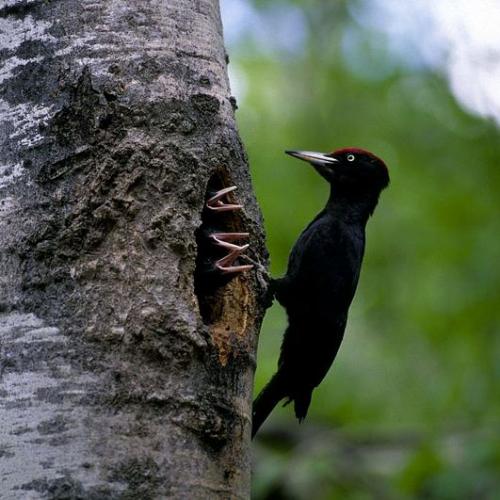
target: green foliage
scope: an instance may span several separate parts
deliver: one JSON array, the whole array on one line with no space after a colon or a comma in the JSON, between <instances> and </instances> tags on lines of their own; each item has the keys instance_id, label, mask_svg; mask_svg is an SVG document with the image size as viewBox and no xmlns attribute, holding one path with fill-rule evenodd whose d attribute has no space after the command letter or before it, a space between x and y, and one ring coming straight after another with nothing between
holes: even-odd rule
<instances>
[{"instance_id":1,"label":"green foliage","mask_svg":"<svg viewBox=\"0 0 500 500\"><path fill-rule=\"evenodd\" d=\"M315 393L307 422L299 428L289 408L276 410L262 435L285 432L293 439L257 441L254 481L256 499L272 498L323 499L420 498L443 499L500 498L500 400L498 386L500 371L500 164L500 140L495 124L470 115L458 106L441 76L424 69L409 69L390 59L379 39L351 20L344 2L287 2L303 12L307 28L306 44L298 54L266 53L249 43L233 47L232 63L246 80L246 93L237 115L241 132L249 154L255 188L265 219L274 276L284 273L289 250L303 227L322 208L328 193L326 183L307 165L283 155L283 149L308 149L326 151L351 144L371 150L387 161L392 181L368 227L366 256L360 284L350 315L345 341L331 372ZM286 319L279 305L269 311L260 337L256 388L257 392L274 371ZM360 36L377 67L363 69L340 49L347 30ZM287 6L286 2L259 2L262 10L274 5Z\"/></svg>"}]
</instances>

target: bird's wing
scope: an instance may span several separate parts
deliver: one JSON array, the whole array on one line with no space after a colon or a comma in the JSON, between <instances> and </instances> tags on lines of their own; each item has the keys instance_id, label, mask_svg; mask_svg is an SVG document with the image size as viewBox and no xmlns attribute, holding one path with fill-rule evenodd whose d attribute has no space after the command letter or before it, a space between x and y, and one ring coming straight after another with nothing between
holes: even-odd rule
<instances>
[{"instance_id":1,"label":"bird's wing","mask_svg":"<svg viewBox=\"0 0 500 500\"><path fill-rule=\"evenodd\" d=\"M358 234L350 230L346 231L341 225L331 219L323 218L315 222L297 243L297 250L290 272L291 291L289 295L301 297L301 310L316 314L322 314L334 307L338 310L347 310L353 298L357 286L364 249L364 239L362 234Z\"/></svg>"},{"instance_id":2,"label":"bird's wing","mask_svg":"<svg viewBox=\"0 0 500 500\"><path fill-rule=\"evenodd\" d=\"M308 272L313 271L318 267L316 264L323 265L328 262L329 253L337 238L335 229L327 218L319 214L304 230L299 237L292 250L289 261L289 270L294 274L298 272Z\"/></svg>"}]
</instances>

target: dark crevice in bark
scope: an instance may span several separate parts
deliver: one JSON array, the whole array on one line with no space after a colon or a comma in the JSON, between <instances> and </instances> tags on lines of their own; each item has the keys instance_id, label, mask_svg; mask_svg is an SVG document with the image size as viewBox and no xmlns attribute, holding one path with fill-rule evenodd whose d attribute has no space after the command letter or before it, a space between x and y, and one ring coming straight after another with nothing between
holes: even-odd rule
<instances>
[{"instance_id":1,"label":"dark crevice in bark","mask_svg":"<svg viewBox=\"0 0 500 500\"><path fill-rule=\"evenodd\" d=\"M14 4L6 5L0 8L0 18L10 16L21 18L23 18L31 12L36 7L46 2L46 0L32 0L30 1L21 1Z\"/></svg>"}]
</instances>

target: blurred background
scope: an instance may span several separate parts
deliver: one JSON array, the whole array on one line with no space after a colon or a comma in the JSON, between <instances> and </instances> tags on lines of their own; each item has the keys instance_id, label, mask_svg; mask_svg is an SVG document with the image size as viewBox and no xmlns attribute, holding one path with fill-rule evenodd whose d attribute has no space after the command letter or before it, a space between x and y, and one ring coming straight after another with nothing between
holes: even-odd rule
<instances>
[{"instance_id":1,"label":"blurred background","mask_svg":"<svg viewBox=\"0 0 500 500\"><path fill-rule=\"evenodd\" d=\"M500 140L500 2L496 0L420 0L412 3L395 0L221 0L232 89L238 100L237 119L249 156L255 189L264 215L273 276L284 274L289 251L304 226L324 207L329 187L310 167L283 154L284 148L326 151L346 146L364 147L387 160L392 180L368 226L365 262L343 344L333 368L315 393L307 421L299 426L290 407L277 409L266 423L254 445L253 499L500 499ZM267 314L260 338L255 392L259 391L275 370L286 319L282 308L276 304Z\"/></svg>"}]
</instances>

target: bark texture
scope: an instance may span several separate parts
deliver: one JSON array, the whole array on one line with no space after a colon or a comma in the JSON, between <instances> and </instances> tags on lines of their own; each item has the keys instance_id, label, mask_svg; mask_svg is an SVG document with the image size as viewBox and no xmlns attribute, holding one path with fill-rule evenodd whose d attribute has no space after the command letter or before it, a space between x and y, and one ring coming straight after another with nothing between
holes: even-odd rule
<instances>
[{"instance_id":1,"label":"bark texture","mask_svg":"<svg viewBox=\"0 0 500 500\"><path fill-rule=\"evenodd\" d=\"M251 232L251 257L266 263L260 214L252 193L246 159L238 136L228 82L218 2L214 0L99 0L9 0L0 3L0 496L5 499L86 498L247 498L249 493L249 440L255 341L263 312L258 300L261 290L253 271L220 288L195 294L194 279L197 251L195 232L199 227L207 189L238 184L237 198L245 210L224 219L225 229Z\"/></svg>"}]
</instances>

